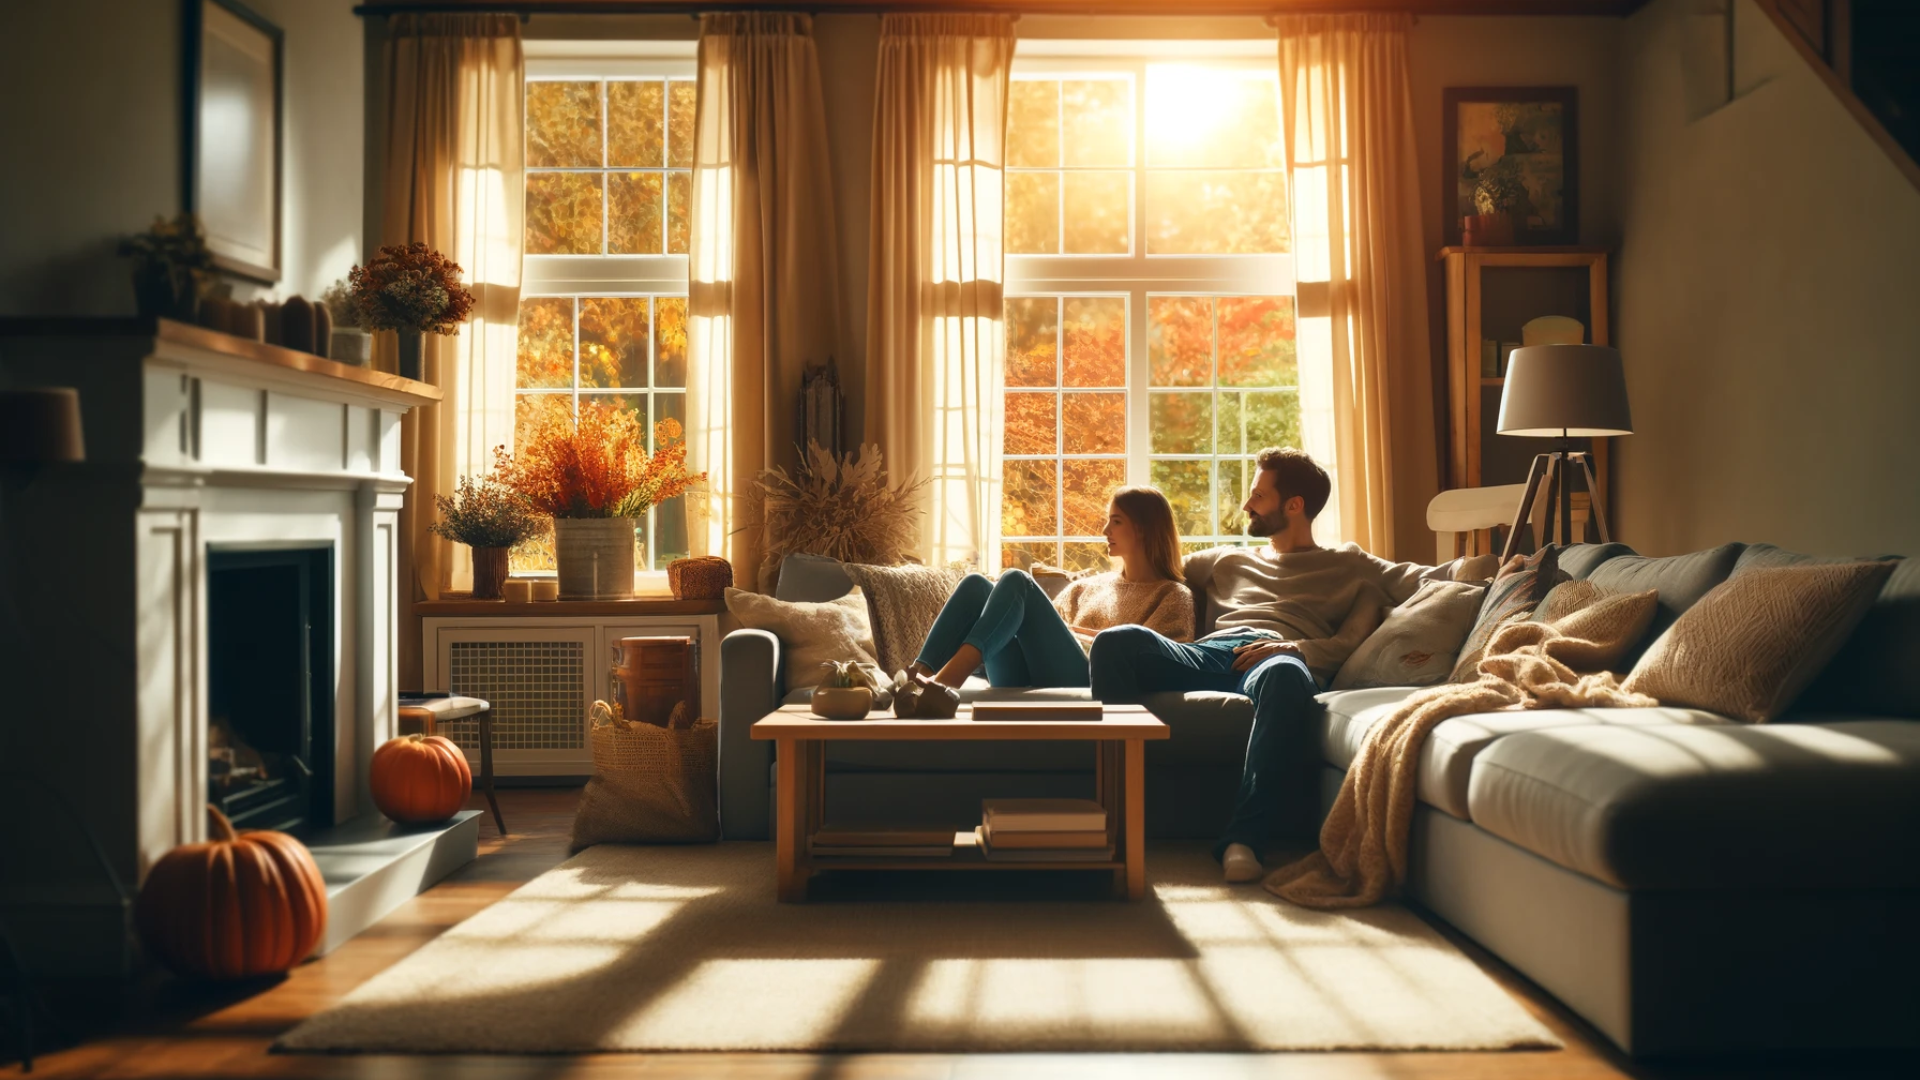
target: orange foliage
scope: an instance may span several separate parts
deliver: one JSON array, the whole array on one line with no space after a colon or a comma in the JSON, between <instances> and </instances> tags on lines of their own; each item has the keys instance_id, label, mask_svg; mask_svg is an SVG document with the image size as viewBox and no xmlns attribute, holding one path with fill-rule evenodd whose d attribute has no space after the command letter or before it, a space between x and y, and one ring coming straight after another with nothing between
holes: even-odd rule
<instances>
[{"instance_id":1,"label":"orange foliage","mask_svg":"<svg viewBox=\"0 0 1920 1080\"><path fill-rule=\"evenodd\" d=\"M680 495L707 476L688 472L681 425L670 418L655 425L656 451L648 455L637 418L629 412L595 402L582 401L577 422L556 411L536 418L532 429L517 455L496 447L496 474L540 512L563 518L636 517L649 507Z\"/></svg>"}]
</instances>

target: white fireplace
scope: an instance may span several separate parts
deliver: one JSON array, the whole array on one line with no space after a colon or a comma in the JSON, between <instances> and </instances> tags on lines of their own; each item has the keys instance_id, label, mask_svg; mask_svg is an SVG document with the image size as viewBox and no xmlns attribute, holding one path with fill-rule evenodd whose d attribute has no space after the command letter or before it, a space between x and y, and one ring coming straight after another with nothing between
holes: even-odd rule
<instances>
[{"instance_id":1,"label":"white fireplace","mask_svg":"<svg viewBox=\"0 0 1920 1080\"><path fill-rule=\"evenodd\" d=\"M336 823L371 809L365 781L372 749L395 733L399 514L409 480L400 469L401 415L439 398L438 390L422 384L163 320L0 322L0 386L66 385L80 388L87 460L8 478L0 509L0 618L11 622L5 641L6 720L0 726L0 767L33 772L35 787L50 788L33 827L48 833L0 886L0 911L16 938L33 942L43 971L111 974L130 962L119 895L134 891L152 863L176 845L204 840L209 787L208 566L231 554L318 551L332 578L314 589L332 647L318 649L326 738L328 797L318 801Z\"/></svg>"}]
</instances>

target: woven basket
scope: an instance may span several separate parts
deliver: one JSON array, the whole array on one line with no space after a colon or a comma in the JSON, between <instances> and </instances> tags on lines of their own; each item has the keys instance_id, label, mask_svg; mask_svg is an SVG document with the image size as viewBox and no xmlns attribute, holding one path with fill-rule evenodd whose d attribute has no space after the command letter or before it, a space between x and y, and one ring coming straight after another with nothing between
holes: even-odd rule
<instances>
[{"instance_id":1,"label":"woven basket","mask_svg":"<svg viewBox=\"0 0 1920 1080\"><path fill-rule=\"evenodd\" d=\"M717 599L722 597L726 588L732 586L734 579L731 565L726 559L713 556L700 556L675 560L667 568L668 580L673 595L678 599Z\"/></svg>"},{"instance_id":2,"label":"woven basket","mask_svg":"<svg viewBox=\"0 0 1920 1080\"><path fill-rule=\"evenodd\" d=\"M575 852L597 843L698 843L718 840L717 783L717 720L701 719L686 728L669 728L626 720L598 700L589 711L594 774L583 793L573 827L571 850Z\"/></svg>"}]
</instances>

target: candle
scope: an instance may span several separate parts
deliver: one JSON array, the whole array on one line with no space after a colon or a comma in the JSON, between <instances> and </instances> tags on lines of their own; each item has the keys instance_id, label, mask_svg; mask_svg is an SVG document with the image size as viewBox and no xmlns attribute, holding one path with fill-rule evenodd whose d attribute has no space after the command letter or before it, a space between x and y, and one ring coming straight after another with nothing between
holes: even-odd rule
<instances>
[{"instance_id":1,"label":"candle","mask_svg":"<svg viewBox=\"0 0 1920 1080\"><path fill-rule=\"evenodd\" d=\"M532 601L533 595L533 580L523 578L509 578L503 585L503 596L506 601L512 603L527 603Z\"/></svg>"},{"instance_id":2,"label":"candle","mask_svg":"<svg viewBox=\"0 0 1920 1080\"><path fill-rule=\"evenodd\" d=\"M537 602L557 601L559 592L557 579L537 579L532 582L533 590L532 599Z\"/></svg>"}]
</instances>

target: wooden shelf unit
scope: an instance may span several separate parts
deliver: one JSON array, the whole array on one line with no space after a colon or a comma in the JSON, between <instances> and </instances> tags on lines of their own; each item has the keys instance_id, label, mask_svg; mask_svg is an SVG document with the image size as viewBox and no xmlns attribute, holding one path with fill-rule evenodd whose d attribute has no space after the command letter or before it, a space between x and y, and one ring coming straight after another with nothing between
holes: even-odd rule
<instances>
[{"instance_id":1,"label":"wooden shelf unit","mask_svg":"<svg viewBox=\"0 0 1920 1080\"><path fill-rule=\"evenodd\" d=\"M1609 345L1608 249L1580 247L1499 248L1448 246L1436 253L1445 273L1448 373L1448 488L1462 488L1524 483L1533 455L1553 449L1556 440L1500 436L1494 431L1504 379L1481 374L1481 339L1519 342L1521 324L1540 315L1564 315L1578 318L1587 329L1587 343ZM1592 444L1597 477L1605 505L1611 505L1609 439L1575 439L1576 449ZM1587 492L1576 491L1573 498L1578 526L1584 527Z\"/></svg>"}]
</instances>

